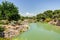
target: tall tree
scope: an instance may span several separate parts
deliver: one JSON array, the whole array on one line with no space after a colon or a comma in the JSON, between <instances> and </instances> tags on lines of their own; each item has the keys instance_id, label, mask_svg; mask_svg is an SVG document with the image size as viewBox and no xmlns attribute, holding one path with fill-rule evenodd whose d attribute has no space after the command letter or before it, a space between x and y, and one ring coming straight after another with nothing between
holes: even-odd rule
<instances>
[{"instance_id":1,"label":"tall tree","mask_svg":"<svg viewBox=\"0 0 60 40\"><path fill-rule=\"evenodd\" d=\"M17 19L17 21L19 17L20 19L20 15L18 14L19 12L18 13L18 9L13 3L6 1L2 2L2 4L0 6L0 14L1 14L3 19L7 19L11 18L11 20L13 20ZM15 17L16 15L17 17ZM13 19L14 18L16 19ZM18 16L17 16L17 15L18 15Z\"/></svg>"}]
</instances>

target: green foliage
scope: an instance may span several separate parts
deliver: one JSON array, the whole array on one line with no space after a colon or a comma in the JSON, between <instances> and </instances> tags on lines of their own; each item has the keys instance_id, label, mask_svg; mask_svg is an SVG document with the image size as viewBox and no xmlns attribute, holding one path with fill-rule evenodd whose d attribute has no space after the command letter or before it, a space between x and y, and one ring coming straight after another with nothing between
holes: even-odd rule
<instances>
[{"instance_id":1,"label":"green foliage","mask_svg":"<svg viewBox=\"0 0 60 40\"><path fill-rule=\"evenodd\" d=\"M13 20L18 21L20 19L20 15L16 14L9 16L8 20L11 21Z\"/></svg>"},{"instance_id":2,"label":"green foliage","mask_svg":"<svg viewBox=\"0 0 60 40\"><path fill-rule=\"evenodd\" d=\"M36 15L38 16L36 16L38 21L40 20L44 21L43 20L47 21L53 19L58 19L59 21L60 17L60 10L56 10L52 11L53 10L48 10L42 13ZM51 19L46 19L49 18Z\"/></svg>"},{"instance_id":3,"label":"green foliage","mask_svg":"<svg viewBox=\"0 0 60 40\"><path fill-rule=\"evenodd\" d=\"M6 1L4 3L3 1L1 5L0 3L0 20L4 19L13 20L18 20L20 17L19 13L18 15L19 11L18 13L18 9L13 3Z\"/></svg>"},{"instance_id":4,"label":"green foliage","mask_svg":"<svg viewBox=\"0 0 60 40\"><path fill-rule=\"evenodd\" d=\"M53 15L54 20L56 18L60 18L60 10L54 10Z\"/></svg>"},{"instance_id":5,"label":"green foliage","mask_svg":"<svg viewBox=\"0 0 60 40\"><path fill-rule=\"evenodd\" d=\"M4 29L1 25L0 27L0 32L3 32L4 30Z\"/></svg>"},{"instance_id":6,"label":"green foliage","mask_svg":"<svg viewBox=\"0 0 60 40\"><path fill-rule=\"evenodd\" d=\"M4 25L9 23L9 21L7 20L0 20L0 25L3 25L4 23Z\"/></svg>"},{"instance_id":7,"label":"green foliage","mask_svg":"<svg viewBox=\"0 0 60 40\"><path fill-rule=\"evenodd\" d=\"M43 13L47 18L52 18L53 15L53 11L52 10L48 10Z\"/></svg>"},{"instance_id":8,"label":"green foliage","mask_svg":"<svg viewBox=\"0 0 60 40\"><path fill-rule=\"evenodd\" d=\"M52 21L51 20L50 18L46 18L45 21L46 22Z\"/></svg>"},{"instance_id":9,"label":"green foliage","mask_svg":"<svg viewBox=\"0 0 60 40\"><path fill-rule=\"evenodd\" d=\"M42 18L44 22L45 19L47 17L43 14L38 14L37 17L37 21L40 21Z\"/></svg>"},{"instance_id":10,"label":"green foliage","mask_svg":"<svg viewBox=\"0 0 60 40\"><path fill-rule=\"evenodd\" d=\"M9 39L5 38L0 38L0 40L11 40L8 38Z\"/></svg>"}]
</instances>

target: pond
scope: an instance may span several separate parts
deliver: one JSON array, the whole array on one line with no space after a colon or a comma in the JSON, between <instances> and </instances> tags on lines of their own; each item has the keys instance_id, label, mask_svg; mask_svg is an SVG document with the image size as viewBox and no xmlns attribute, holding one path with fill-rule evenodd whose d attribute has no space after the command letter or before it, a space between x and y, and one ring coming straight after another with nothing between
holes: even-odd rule
<instances>
[{"instance_id":1,"label":"pond","mask_svg":"<svg viewBox=\"0 0 60 40\"><path fill-rule=\"evenodd\" d=\"M28 26L30 26L30 29L28 31L21 34L13 39L14 40L60 40L60 27L56 27L56 26L45 23L39 23L41 22L37 23L32 23Z\"/></svg>"}]
</instances>

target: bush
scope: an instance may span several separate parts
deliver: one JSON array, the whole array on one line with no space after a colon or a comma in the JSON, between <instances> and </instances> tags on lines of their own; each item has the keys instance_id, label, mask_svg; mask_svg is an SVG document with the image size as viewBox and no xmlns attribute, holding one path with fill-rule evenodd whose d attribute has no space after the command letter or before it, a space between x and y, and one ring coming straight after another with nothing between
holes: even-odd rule
<instances>
[{"instance_id":1,"label":"bush","mask_svg":"<svg viewBox=\"0 0 60 40\"><path fill-rule=\"evenodd\" d=\"M0 20L0 24L8 24L10 22L7 20Z\"/></svg>"},{"instance_id":2,"label":"bush","mask_svg":"<svg viewBox=\"0 0 60 40\"><path fill-rule=\"evenodd\" d=\"M0 40L11 40L8 38L9 39L5 38L0 38Z\"/></svg>"},{"instance_id":3,"label":"bush","mask_svg":"<svg viewBox=\"0 0 60 40\"><path fill-rule=\"evenodd\" d=\"M51 21L51 18L47 18L46 17L45 22L47 22Z\"/></svg>"},{"instance_id":4,"label":"bush","mask_svg":"<svg viewBox=\"0 0 60 40\"><path fill-rule=\"evenodd\" d=\"M3 32L4 30L4 29L1 25L0 27L0 32Z\"/></svg>"}]
</instances>

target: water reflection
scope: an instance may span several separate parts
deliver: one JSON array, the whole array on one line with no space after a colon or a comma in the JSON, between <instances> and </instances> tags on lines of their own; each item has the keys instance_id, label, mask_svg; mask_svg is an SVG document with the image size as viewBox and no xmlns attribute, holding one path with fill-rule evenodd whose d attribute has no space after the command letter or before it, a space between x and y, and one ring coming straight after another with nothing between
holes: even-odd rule
<instances>
[{"instance_id":1,"label":"water reflection","mask_svg":"<svg viewBox=\"0 0 60 40\"><path fill-rule=\"evenodd\" d=\"M60 40L60 29L56 29L56 27L52 25L50 25L46 23L31 23L30 25L30 29L26 32L25 32L18 36L15 40Z\"/></svg>"}]
</instances>

